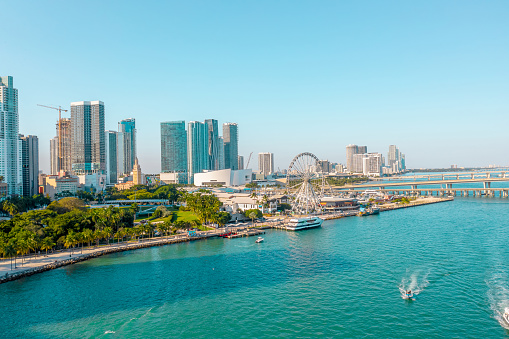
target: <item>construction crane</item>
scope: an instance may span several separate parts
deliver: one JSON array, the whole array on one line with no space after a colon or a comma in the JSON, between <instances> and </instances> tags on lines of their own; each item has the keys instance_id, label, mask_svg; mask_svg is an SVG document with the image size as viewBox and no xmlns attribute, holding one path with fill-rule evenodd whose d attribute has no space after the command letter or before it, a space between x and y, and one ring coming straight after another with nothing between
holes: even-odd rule
<instances>
[{"instance_id":1,"label":"construction crane","mask_svg":"<svg viewBox=\"0 0 509 339\"><path fill-rule=\"evenodd\" d=\"M44 105L36 104L39 106L56 110L58 110L59 114L58 125L58 146L57 167L57 171L59 172L61 171L63 166L62 149L62 138L61 117L61 112L68 112L68 110L64 109L62 109L60 105L57 109L57 107L53 107Z\"/></svg>"},{"instance_id":2,"label":"construction crane","mask_svg":"<svg viewBox=\"0 0 509 339\"><path fill-rule=\"evenodd\" d=\"M249 166L250 160L253 152L251 152L248 158L247 164L246 164L245 168L247 169Z\"/></svg>"}]
</instances>

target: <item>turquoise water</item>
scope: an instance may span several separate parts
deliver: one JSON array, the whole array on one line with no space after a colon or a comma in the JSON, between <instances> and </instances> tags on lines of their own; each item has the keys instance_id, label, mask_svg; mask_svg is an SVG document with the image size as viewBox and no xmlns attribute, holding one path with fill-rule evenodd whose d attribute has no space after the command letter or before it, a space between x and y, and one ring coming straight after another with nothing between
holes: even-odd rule
<instances>
[{"instance_id":1,"label":"turquoise water","mask_svg":"<svg viewBox=\"0 0 509 339\"><path fill-rule=\"evenodd\" d=\"M433 337L470 338L492 338L509 337L509 331L502 327L499 312L509 305L509 200L493 198L459 198L455 201L394 211L364 218L354 217L325 222L322 228L294 233L279 231L268 231L263 244L254 244L255 238L231 239L214 239L121 253L107 256L0 285L0 329L3 337L45 338L120 337L138 338L171 337L193 338L318 337L428 338ZM417 294L415 302L401 299L400 288L412 288Z\"/></svg>"}]
</instances>

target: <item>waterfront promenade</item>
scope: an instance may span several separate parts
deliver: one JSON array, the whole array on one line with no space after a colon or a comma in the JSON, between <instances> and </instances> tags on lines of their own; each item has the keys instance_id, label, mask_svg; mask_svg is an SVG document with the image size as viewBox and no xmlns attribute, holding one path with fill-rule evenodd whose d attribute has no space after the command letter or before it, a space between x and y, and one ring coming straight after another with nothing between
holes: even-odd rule
<instances>
[{"instance_id":1,"label":"waterfront promenade","mask_svg":"<svg viewBox=\"0 0 509 339\"><path fill-rule=\"evenodd\" d=\"M180 233L175 235L142 239L138 241L131 241L79 248L72 249L60 250L46 254L43 252L36 256L34 255L27 257L22 261L19 257L16 260L16 268L14 268L14 260L12 260L12 265L13 269L11 271L11 259L4 259L0 261L0 283L15 280L27 276L76 263L107 254L145 248L186 242L216 237L227 232L235 232L234 236L228 238L234 238L248 236L255 236L263 233L260 229L274 228L285 229L285 220L279 219L269 219L267 222L251 224L252 223L234 224L228 225L228 228L222 228L205 231L196 231L196 236L190 236L186 233ZM381 211L387 211L396 209L412 207L448 201L454 200L452 198L424 197L406 204L394 203L384 204L380 206ZM325 220L330 220L353 216L357 216L357 211L349 211L351 212L325 214L318 216Z\"/></svg>"}]
</instances>

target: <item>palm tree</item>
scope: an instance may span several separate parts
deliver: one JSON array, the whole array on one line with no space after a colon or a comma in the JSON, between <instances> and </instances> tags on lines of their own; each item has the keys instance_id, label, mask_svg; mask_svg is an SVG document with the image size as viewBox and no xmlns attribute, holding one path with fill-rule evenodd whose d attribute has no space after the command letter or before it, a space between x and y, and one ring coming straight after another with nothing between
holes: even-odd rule
<instances>
[{"instance_id":1,"label":"palm tree","mask_svg":"<svg viewBox=\"0 0 509 339\"><path fill-rule=\"evenodd\" d=\"M88 243L89 248L91 244L91 243L94 239L94 235L92 230L90 229L84 229L82 233L84 239L83 240Z\"/></svg>"},{"instance_id":2,"label":"palm tree","mask_svg":"<svg viewBox=\"0 0 509 339\"><path fill-rule=\"evenodd\" d=\"M93 233L93 238L96 242L96 246L99 246L100 239L104 238L103 237L103 233L100 229L96 229Z\"/></svg>"},{"instance_id":3,"label":"palm tree","mask_svg":"<svg viewBox=\"0 0 509 339\"><path fill-rule=\"evenodd\" d=\"M46 250L46 256L47 254L48 250L54 248L52 247L56 245L55 244L50 237L47 237L43 239L41 243L41 248L42 250Z\"/></svg>"},{"instance_id":4,"label":"palm tree","mask_svg":"<svg viewBox=\"0 0 509 339\"><path fill-rule=\"evenodd\" d=\"M29 247L26 240L18 240L16 246L16 250L18 254L21 254L22 258L22 266L24 263L24 255L29 251Z\"/></svg>"},{"instance_id":5,"label":"palm tree","mask_svg":"<svg viewBox=\"0 0 509 339\"><path fill-rule=\"evenodd\" d=\"M15 263L14 268L16 268L16 256L17 252L15 246L14 247L12 243L9 243L4 247L3 252L5 257L11 259L11 270L13 269L12 264L12 259L14 256L14 259Z\"/></svg>"},{"instance_id":6,"label":"palm tree","mask_svg":"<svg viewBox=\"0 0 509 339\"><path fill-rule=\"evenodd\" d=\"M107 239L107 243L109 244L109 240L112 236L113 238L114 233L113 229L111 227L108 227L104 228L104 234Z\"/></svg>"},{"instance_id":7,"label":"palm tree","mask_svg":"<svg viewBox=\"0 0 509 339\"><path fill-rule=\"evenodd\" d=\"M84 237L83 233L79 232L81 233L76 233L75 238L76 238L76 242L79 244L81 244L81 255L83 252L83 247Z\"/></svg>"},{"instance_id":8,"label":"palm tree","mask_svg":"<svg viewBox=\"0 0 509 339\"><path fill-rule=\"evenodd\" d=\"M26 241L28 248L28 253L30 253L30 250L33 250L36 256L37 253L37 250L40 246L38 239L37 239L35 234L32 234Z\"/></svg>"},{"instance_id":9,"label":"palm tree","mask_svg":"<svg viewBox=\"0 0 509 339\"><path fill-rule=\"evenodd\" d=\"M252 219L252 223L254 227L254 220L257 216L257 213L253 211L249 213L248 217Z\"/></svg>"},{"instance_id":10,"label":"palm tree","mask_svg":"<svg viewBox=\"0 0 509 339\"><path fill-rule=\"evenodd\" d=\"M67 249L68 248L72 247L70 256L72 256L73 250L76 243L76 236L74 232L75 231L70 230L67 236L66 236L64 245Z\"/></svg>"}]
</instances>

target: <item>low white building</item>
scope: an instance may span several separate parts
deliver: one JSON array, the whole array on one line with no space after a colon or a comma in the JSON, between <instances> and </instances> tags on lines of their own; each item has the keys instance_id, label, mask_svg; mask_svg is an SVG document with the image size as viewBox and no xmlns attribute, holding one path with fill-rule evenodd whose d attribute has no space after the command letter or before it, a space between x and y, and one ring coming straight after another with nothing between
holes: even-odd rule
<instances>
[{"instance_id":1,"label":"low white building","mask_svg":"<svg viewBox=\"0 0 509 339\"><path fill-rule=\"evenodd\" d=\"M159 178L162 183L169 184L187 184L187 180L188 176L187 173L177 172L172 172L168 173L160 173Z\"/></svg>"},{"instance_id":2,"label":"low white building","mask_svg":"<svg viewBox=\"0 0 509 339\"><path fill-rule=\"evenodd\" d=\"M225 169L223 170L211 171L207 171L200 173L194 174L194 186L239 186L244 185L251 182L252 174L252 169L237 170Z\"/></svg>"}]
</instances>

